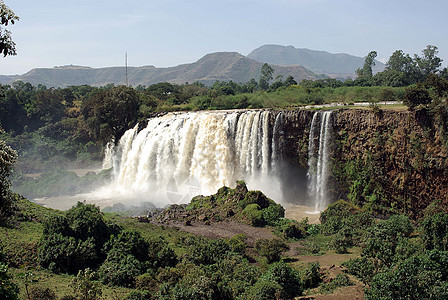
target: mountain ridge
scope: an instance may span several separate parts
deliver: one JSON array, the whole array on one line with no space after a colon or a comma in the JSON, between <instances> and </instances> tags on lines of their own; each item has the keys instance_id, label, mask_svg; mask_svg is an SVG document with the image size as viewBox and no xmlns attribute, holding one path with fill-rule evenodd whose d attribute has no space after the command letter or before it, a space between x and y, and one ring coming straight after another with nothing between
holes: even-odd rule
<instances>
[{"instance_id":1,"label":"mountain ridge","mask_svg":"<svg viewBox=\"0 0 448 300\"><path fill-rule=\"evenodd\" d=\"M264 63L280 65L300 65L317 74L324 74L331 77L355 77L356 68L362 68L365 58L343 53L332 53L320 50L313 50L305 48L296 48L292 46L285 46L270 44L266 44L254 50L247 55L247 57L258 61ZM385 65L379 61L375 60L376 65L372 68L374 73L384 71Z\"/></svg>"},{"instance_id":2,"label":"mountain ridge","mask_svg":"<svg viewBox=\"0 0 448 300\"><path fill-rule=\"evenodd\" d=\"M240 83L249 82L252 78L259 79L261 67L263 63L250 59L236 52L216 52L205 55L197 61L192 63L178 65L174 67L158 68L152 66L132 67L128 67L128 79L131 86L148 85L160 82L168 82L177 84L190 83L198 81L208 85L213 84L216 80L221 81L232 81ZM64 87L72 85L82 85L86 84L95 86L99 86L111 83L116 84L125 84L126 80L126 74L125 67L116 67L94 68L89 67L68 65L51 68L35 68L22 75L16 75L10 76L4 75L0 75L0 82L3 84L10 84L15 81L20 80L25 82L29 82L34 85L42 84L48 87ZM290 75L298 81L305 79L316 79L317 75L301 66L282 66L272 65L274 71L274 78L278 75L282 75L284 78Z\"/></svg>"}]
</instances>

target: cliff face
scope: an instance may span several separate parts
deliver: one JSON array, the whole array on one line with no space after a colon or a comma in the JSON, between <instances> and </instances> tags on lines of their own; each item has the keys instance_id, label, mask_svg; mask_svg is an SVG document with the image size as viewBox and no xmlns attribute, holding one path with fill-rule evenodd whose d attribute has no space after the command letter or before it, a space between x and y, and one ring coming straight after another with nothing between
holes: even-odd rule
<instances>
[{"instance_id":1,"label":"cliff face","mask_svg":"<svg viewBox=\"0 0 448 300\"><path fill-rule=\"evenodd\" d=\"M351 110L335 110L331 116L332 133L330 154L331 160L328 190L333 200L347 199L356 204L369 206L376 210L386 211L390 210L409 211L415 218L432 200L441 200L448 205L448 152L443 142L440 131L436 125L433 117L425 111L399 111L385 110L376 113L370 110ZM285 116L284 137L284 157L287 164L292 164L303 170L307 168L309 130L314 111L283 112Z\"/></svg>"}]
</instances>

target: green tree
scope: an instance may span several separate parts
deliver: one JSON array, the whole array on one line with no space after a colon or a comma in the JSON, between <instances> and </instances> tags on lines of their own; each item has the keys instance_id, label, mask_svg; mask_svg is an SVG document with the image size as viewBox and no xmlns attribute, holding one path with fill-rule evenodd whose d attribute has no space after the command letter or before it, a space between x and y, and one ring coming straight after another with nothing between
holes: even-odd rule
<instances>
[{"instance_id":1,"label":"green tree","mask_svg":"<svg viewBox=\"0 0 448 300\"><path fill-rule=\"evenodd\" d=\"M11 32L3 27L9 25L9 23L14 24L19 18L4 2L3 0L0 0L0 54L4 54L4 57L8 55L16 55L15 43L13 41L11 37Z\"/></svg>"},{"instance_id":2,"label":"green tree","mask_svg":"<svg viewBox=\"0 0 448 300\"><path fill-rule=\"evenodd\" d=\"M261 90L267 90L269 87L269 83L273 78L274 69L266 63L264 63L261 68L261 72L259 82L259 86Z\"/></svg>"},{"instance_id":3,"label":"green tree","mask_svg":"<svg viewBox=\"0 0 448 300\"><path fill-rule=\"evenodd\" d=\"M117 142L125 131L136 124L138 118L139 108L139 98L136 91L133 88L124 86L118 86L110 89L101 91L93 95L86 101L82 103L81 112L93 136L103 141L110 141L113 137Z\"/></svg>"},{"instance_id":4,"label":"green tree","mask_svg":"<svg viewBox=\"0 0 448 300\"><path fill-rule=\"evenodd\" d=\"M364 64L362 69L359 69L359 67L356 71L357 76L362 78L371 79L373 75L372 67L375 65L375 58L377 57L377 53L376 51L372 51L366 56Z\"/></svg>"},{"instance_id":5,"label":"green tree","mask_svg":"<svg viewBox=\"0 0 448 300\"><path fill-rule=\"evenodd\" d=\"M0 224L6 221L11 214L13 209L13 196L10 190L10 182L9 178L13 165L17 159L17 153L2 140L0 140ZM0 134L3 133L3 129L0 126Z\"/></svg>"},{"instance_id":6,"label":"green tree","mask_svg":"<svg viewBox=\"0 0 448 300\"><path fill-rule=\"evenodd\" d=\"M437 72L439 67L441 66L442 60L441 58L437 57L438 52L438 48L435 46L431 45L427 45L427 47L423 50L422 51L423 56L421 57L415 55L415 60L418 66L422 73L425 77L430 74L433 74Z\"/></svg>"},{"instance_id":7,"label":"green tree","mask_svg":"<svg viewBox=\"0 0 448 300\"><path fill-rule=\"evenodd\" d=\"M418 86L411 86L407 88L406 88L404 96L403 103L411 109L411 110L415 108L416 106L421 105L425 105L431 103L431 98L427 89L423 87L416 85Z\"/></svg>"}]
</instances>

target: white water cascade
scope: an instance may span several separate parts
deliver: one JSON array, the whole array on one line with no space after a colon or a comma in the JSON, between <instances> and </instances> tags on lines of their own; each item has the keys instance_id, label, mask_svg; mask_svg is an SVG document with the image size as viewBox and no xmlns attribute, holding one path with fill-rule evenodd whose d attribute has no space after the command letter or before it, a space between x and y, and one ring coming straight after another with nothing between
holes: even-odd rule
<instances>
[{"instance_id":1,"label":"white water cascade","mask_svg":"<svg viewBox=\"0 0 448 300\"><path fill-rule=\"evenodd\" d=\"M280 126L280 113L265 111L243 111L202 112L174 113L150 119L145 129L139 130L137 125L123 135L115 149L106 149L111 155L107 159L113 168L114 178L112 184L102 189L103 197L127 198L142 201L150 201L159 206L175 203L184 203L190 201L192 197L198 194L206 195L214 193L222 186L234 186L236 180L245 180L249 189L260 189L275 201L282 201L281 187L274 173L280 150L276 141L278 135L272 133L275 126Z\"/></svg>"},{"instance_id":2,"label":"white water cascade","mask_svg":"<svg viewBox=\"0 0 448 300\"><path fill-rule=\"evenodd\" d=\"M307 175L308 179L308 192L309 196L314 202L316 212L324 210L328 204L329 198L326 191L329 174L328 166L329 158L329 143L331 136L331 111L327 111L323 112L318 112L314 113L310 128L308 152L308 171Z\"/></svg>"}]
</instances>

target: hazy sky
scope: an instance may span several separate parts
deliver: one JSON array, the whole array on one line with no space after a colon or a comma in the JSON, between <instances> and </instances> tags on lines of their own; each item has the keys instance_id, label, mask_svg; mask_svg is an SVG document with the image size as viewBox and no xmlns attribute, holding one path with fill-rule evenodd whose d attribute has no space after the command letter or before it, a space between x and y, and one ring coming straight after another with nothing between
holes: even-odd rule
<instances>
[{"instance_id":1,"label":"hazy sky","mask_svg":"<svg viewBox=\"0 0 448 300\"><path fill-rule=\"evenodd\" d=\"M124 65L125 52L128 52L128 64L132 66L154 65L159 68L194 62L208 53L222 51L235 51L244 55L265 44L291 45L295 47L364 56L371 50L377 50L379 60L386 61L395 50L400 49L409 54L418 54L429 44L437 46L445 67L448 63L448 0L369 0L166 0L132 0L128 1L106 0L5 0L6 4L20 17L20 21L8 27L17 45L17 56L0 58L0 74L22 74L35 67L51 67L71 64L95 67L117 66Z\"/></svg>"}]
</instances>

